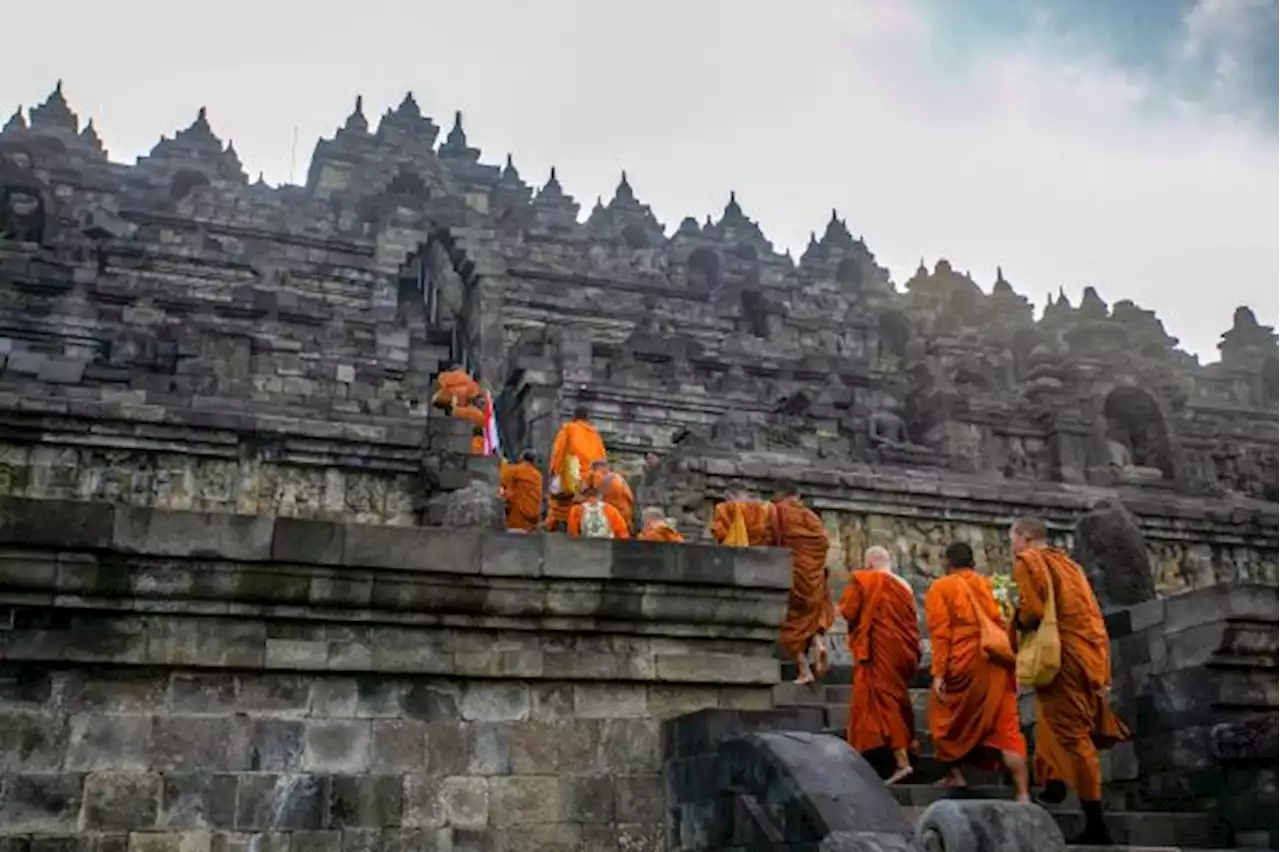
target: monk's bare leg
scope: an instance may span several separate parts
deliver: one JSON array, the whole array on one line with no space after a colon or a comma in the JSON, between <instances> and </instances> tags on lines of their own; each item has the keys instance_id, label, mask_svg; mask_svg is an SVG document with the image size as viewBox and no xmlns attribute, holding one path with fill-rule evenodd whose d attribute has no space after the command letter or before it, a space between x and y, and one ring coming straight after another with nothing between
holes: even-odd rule
<instances>
[{"instance_id":1,"label":"monk's bare leg","mask_svg":"<svg viewBox=\"0 0 1280 852\"><path fill-rule=\"evenodd\" d=\"M967 783L958 766L953 765L947 769L947 771L943 778L937 782L935 786L942 788L957 789L962 789L967 787Z\"/></svg>"},{"instance_id":2,"label":"monk's bare leg","mask_svg":"<svg viewBox=\"0 0 1280 852\"><path fill-rule=\"evenodd\" d=\"M1013 778L1015 790L1015 802L1030 803L1029 782L1029 774L1025 757L1015 752L1003 751L1002 756L1004 764Z\"/></svg>"},{"instance_id":3,"label":"monk's bare leg","mask_svg":"<svg viewBox=\"0 0 1280 852\"><path fill-rule=\"evenodd\" d=\"M794 682L797 685L808 685L814 683L815 678L812 669L811 669L805 652L802 652L795 657L797 665L798 675Z\"/></svg>"},{"instance_id":4,"label":"monk's bare leg","mask_svg":"<svg viewBox=\"0 0 1280 852\"><path fill-rule=\"evenodd\" d=\"M814 636L811 642L811 647L814 651L815 655L815 665L818 676L824 676L830 668L829 659L829 654L825 640L822 633Z\"/></svg>"},{"instance_id":5,"label":"monk's bare leg","mask_svg":"<svg viewBox=\"0 0 1280 852\"><path fill-rule=\"evenodd\" d=\"M906 748L894 750L896 768L886 781L886 784L891 785L901 781L910 775L913 771Z\"/></svg>"}]
</instances>

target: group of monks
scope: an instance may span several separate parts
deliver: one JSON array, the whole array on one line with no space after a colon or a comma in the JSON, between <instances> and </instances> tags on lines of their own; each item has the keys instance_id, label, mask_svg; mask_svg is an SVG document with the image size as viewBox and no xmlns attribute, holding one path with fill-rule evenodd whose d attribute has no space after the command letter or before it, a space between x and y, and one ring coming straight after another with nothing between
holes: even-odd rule
<instances>
[{"instance_id":1,"label":"group of monks","mask_svg":"<svg viewBox=\"0 0 1280 852\"><path fill-rule=\"evenodd\" d=\"M925 622L932 643L928 727L936 759L948 768L942 786L964 787L963 766L1009 771L1018 801L1030 801L1030 774L1017 704L1017 681L1013 661L991 651L990 630L1007 636L1011 648L1041 625L1048 600L1054 603L1061 646L1061 668L1048 684L1036 687L1035 777L1042 783L1041 802L1062 802L1070 788L1081 801L1086 826L1074 844L1110 843L1103 816L1099 749L1127 739L1130 734L1109 708L1110 667L1109 640L1099 606L1083 570L1062 551L1050 546L1044 522L1024 517L1010 528L1017 602L1011 620L1005 618L988 579L976 571L972 547L958 542L945 549L943 573L929 588L924 598ZM839 601L854 669L847 741L861 753L890 750L895 764L887 782L897 783L912 774L911 753L918 749L910 687L920 668L921 648L915 595L910 585L894 573L889 551L877 546L866 549L862 570L854 571ZM573 537L632 538L636 500L626 478L611 468L603 440L581 406L557 433L548 462L548 487L531 451L501 466L500 489L507 508L507 528L514 532L561 532ZM802 503L795 485L782 483L771 501L757 500L738 487L715 507L709 532L718 544L734 547L771 546L791 553L791 586L779 642L786 657L797 664L797 685L812 684L830 668L826 634L836 618L826 565L830 539L819 516ZM476 425L477 452L482 453L484 414L476 404L480 388L464 371L443 373L434 403ZM636 539L664 542L685 540L661 509L644 509Z\"/></svg>"},{"instance_id":2,"label":"group of monks","mask_svg":"<svg viewBox=\"0 0 1280 852\"><path fill-rule=\"evenodd\" d=\"M1049 545L1045 522L1026 517L1012 524L1009 535L1014 556L1012 575L1018 602L1007 624L988 579L975 571L974 553L968 544L954 543L944 552L945 574L932 582L924 598L925 622L932 643L931 686L928 707L928 729L936 759L948 767L940 786L964 787L963 766L1007 770L1014 780L1016 800L1030 801L1027 750L1017 707L1017 682L1013 662L996 653L983 628L1005 631L1013 651L1021 638L1040 627L1049 600L1053 602L1061 648L1061 668L1048 684L1035 687L1036 711L1034 774L1043 786L1038 799L1051 805L1062 801L1070 788L1080 799L1085 822L1082 834L1070 842L1080 845L1110 844L1102 809L1102 783L1099 750L1127 739L1130 733L1110 709L1108 695L1111 681L1109 641L1101 611L1083 570L1064 552ZM893 573L889 552L874 546L866 551L864 570L854 572L839 604L847 621L854 668L848 741L860 753L890 748L896 761L890 784L908 776L912 770L908 754L917 747L910 686L921 661L915 596L908 583Z\"/></svg>"}]
</instances>

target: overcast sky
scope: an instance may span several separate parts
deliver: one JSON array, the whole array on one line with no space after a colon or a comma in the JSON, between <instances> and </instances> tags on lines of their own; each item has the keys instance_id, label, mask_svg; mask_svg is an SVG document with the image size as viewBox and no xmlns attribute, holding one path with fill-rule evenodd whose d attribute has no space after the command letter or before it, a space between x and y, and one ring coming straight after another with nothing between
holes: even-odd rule
<instances>
[{"instance_id":1,"label":"overcast sky","mask_svg":"<svg viewBox=\"0 0 1280 852\"><path fill-rule=\"evenodd\" d=\"M1155 310L1188 350L1210 361L1238 303L1251 305L1263 323L1276 324L1278 296L1277 2L1273 0L583 0L363 0L359 3L227 0L197 5L167 0L66 1L26 4L16 20L25 32L57 35L10 38L0 82L0 109L41 102L58 78L82 120L92 117L113 159L129 162L207 107L216 134L233 140L252 178L261 169L269 182L302 181L316 137L332 135L361 93L371 122L410 91L447 132L454 109L463 109L469 140L494 164L511 152L526 181L541 185L551 165L586 213L597 194L610 198L621 170L671 232L684 215L719 215L731 189L776 245L798 254L835 207L902 284L920 261L946 257L989 290L996 267L1039 307L1061 286L1076 305L1083 285L1094 285L1109 303L1126 297Z\"/></svg>"}]
</instances>

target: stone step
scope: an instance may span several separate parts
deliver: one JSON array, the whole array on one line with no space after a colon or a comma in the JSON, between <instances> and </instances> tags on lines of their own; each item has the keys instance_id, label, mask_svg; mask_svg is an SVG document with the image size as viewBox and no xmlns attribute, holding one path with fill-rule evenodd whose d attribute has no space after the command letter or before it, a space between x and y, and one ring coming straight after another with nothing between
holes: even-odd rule
<instances>
[{"instance_id":1,"label":"stone step","mask_svg":"<svg viewBox=\"0 0 1280 852\"><path fill-rule=\"evenodd\" d=\"M1210 814L1181 812L1112 812L1106 814L1106 821L1113 840L1119 848L1171 848L1181 850L1213 850L1234 848L1229 827ZM1076 834L1082 829L1082 816L1078 810L1064 810L1056 806L1049 811L1067 838ZM903 810L909 822L914 823L924 812L928 805L904 805Z\"/></svg>"}]
</instances>

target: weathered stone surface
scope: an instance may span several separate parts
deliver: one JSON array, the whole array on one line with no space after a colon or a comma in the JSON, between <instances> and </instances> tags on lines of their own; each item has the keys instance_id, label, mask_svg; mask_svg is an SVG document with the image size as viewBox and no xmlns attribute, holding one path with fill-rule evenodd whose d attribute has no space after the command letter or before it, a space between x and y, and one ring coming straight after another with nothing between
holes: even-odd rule
<instances>
[{"instance_id":1,"label":"weathered stone surface","mask_svg":"<svg viewBox=\"0 0 1280 852\"><path fill-rule=\"evenodd\" d=\"M1134 605L1155 597L1156 593L1145 538L1133 517L1120 501L1111 499L1098 502L1076 524L1073 539L1072 558L1086 570L1100 605L1108 609Z\"/></svg>"},{"instance_id":2,"label":"weathered stone surface","mask_svg":"<svg viewBox=\"0 0 1280 852\"><path fill-rule=\"evenodd\" d=\"M943 800L931 804L920 817L915 828L916 840L926 852L1062 852L1066 845L1062 832L1050 814L1038 805L996 801Z\"/></svg>"}]
</instances>

